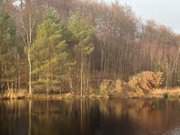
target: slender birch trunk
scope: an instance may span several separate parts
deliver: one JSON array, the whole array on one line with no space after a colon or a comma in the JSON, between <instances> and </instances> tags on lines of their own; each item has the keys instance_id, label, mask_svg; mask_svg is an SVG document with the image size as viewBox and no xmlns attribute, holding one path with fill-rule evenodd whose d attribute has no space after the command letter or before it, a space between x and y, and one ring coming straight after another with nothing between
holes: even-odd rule
<instances>
[{"instance_id":1,"label":"slender birch trunk","mask_svg":"<svg viewBox=\"0 0 180 135\"><path fill-rule=\"evenodd\" d=\"M29 24L28 25L28 37L27 35L28 39L27 43L28 42L27 44L28 48L28 52L27 55L28 59L29 73L29 84L28 82L29 86L29 95L33 94L32 93L32 70L31 55L31 51L30 51L32 43L32 9L31 0L27 0L28 12L28 20Z\"/></svg>"},{"instance_id":2,"label":"slender birch trunk","mask_svg":"<svg viewBox=\"0 0 180 135\"><path fill-rule=\"evenodd\" d=\"M81 51L81 61L80 74L80 78L81 88L80 86L81 94L81 98L83 95L83 69L84 71L83 66L84 68L83 61L83 56Z\"/></svg>"}]
</instances>

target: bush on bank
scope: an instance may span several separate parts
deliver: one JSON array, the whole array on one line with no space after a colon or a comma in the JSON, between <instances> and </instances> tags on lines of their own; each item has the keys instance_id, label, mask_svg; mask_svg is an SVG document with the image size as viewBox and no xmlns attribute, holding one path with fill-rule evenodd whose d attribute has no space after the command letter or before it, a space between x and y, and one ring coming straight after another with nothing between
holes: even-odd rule
<instances>
[{"instance_id":1,"label":"bush on bank","mask_svg":"<svg viewBox=\"0 0 180 135\"><path fill-rule=\"evenodd\" d=\"M128 82L126 82L122 80L103 80L100 85L100 90L99 94L102 95L120 96L127 96L133 93L140 94L138 95L143 95L148 93L155 89L159 88L162 84L163 80L164 80L161 72L156 72L146 71L135 75L131 77L130 78Z\"/></svg>"}]
</instances>

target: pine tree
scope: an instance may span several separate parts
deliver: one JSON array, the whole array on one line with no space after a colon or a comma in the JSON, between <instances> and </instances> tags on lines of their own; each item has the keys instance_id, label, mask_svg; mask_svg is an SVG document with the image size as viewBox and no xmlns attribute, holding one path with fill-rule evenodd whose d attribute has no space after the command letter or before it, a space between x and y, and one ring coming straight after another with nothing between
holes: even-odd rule
<instances>
[{"instance_id":1,"label":"pine tree","mask_svg":"<svg viewBox=\"0 0 180 135\"><path fill-rule=\"evenodd\" d=\"M68 69L65 67L68 66L68 60L69 56L67 46L68 46L63 36L63 25L60 23L55 11L53 10L49 10L48 14L44 20L39 26L37 32L36 38L34 42L32 49L31 47L32 56L32 60L33 66L32 64L33 71L32 69L33 78L36 82L41 80L41 83L46 84L47 95L49 92L49 88L54 84L59 82L63 79L64 75L67 72L64 70Z\"/></svg>"},{"instance_id":2,"label":"pine tree","mask_svg":"<svg viewBox=\"0 0 180 135\"><path fill-rule=\"evenodd\" d=\"M85 64L87 64L87 60L88 56L92 53L94 49L93 43L94 31L95 33L93 26L91 26L79 13L75 13L77 14L72 15L70 19L69 18L68 29L72 34L72 39L75 45L74 50L75 48L76 55L78 56L77 60L80 66L80 82L81 96L83 96L83 91L84 87L83 86L85 78L86 78L84 68L85 68ZM88 72L87 70L86 73Z\"/></svg>"},{"instance_id":3,"label":"pine tree","mask_svg":"<svg viewBox=\"0 0 180 135\"><path fill-rule=\"evenodd\" d=\"M9 89L10 82L15 81L16 77L15 75L17 70L16 65L15 59L16 59L17 50L17 46L15 46L16 40L16 30L15 25L13 21L9 15L5 12L2 10L0 13L0 74L1 84L2 82L7 84Z\"/></svg>"}]
</instances>

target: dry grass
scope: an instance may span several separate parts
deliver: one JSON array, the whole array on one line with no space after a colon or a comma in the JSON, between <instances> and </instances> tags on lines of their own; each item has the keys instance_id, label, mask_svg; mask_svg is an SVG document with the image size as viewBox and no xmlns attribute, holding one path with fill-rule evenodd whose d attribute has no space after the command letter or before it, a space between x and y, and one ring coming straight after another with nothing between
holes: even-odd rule
<instances>
[{"instance_id":1,"label":"dry grass","mask_svg":"<svg viewBox=\"0 0 180 135\"><path fill-rule=\"evenodd\" d=\"M48 95L48 96L45 94L34 94L31 96L29 96L27 92L10 92L10 91L0 95L0 99L14 100L19 99L24 99L41 100L67 100L83 98L97 99L102 98L108 99L110 97L107 95L97 95L95 94L87 95L83 97L69 93L61 95L60 94L56 94ZM154 89L149 93L145 95L144 93L140 92L128 91L128 96L124 97L125 98L165 98L166 95L169 98L180 98L180 88L172 88L170 89ZM122 97L121 95L120 97Z\"/></svg>"},{"instance_id":2,"label":"dry grass","mask_svg":"<svg viewBox=\"0 0 180 135\"><path fill-rule=\"evenodd\" d=\"M176 87L178 88L174 88L164 89L166 88L162 89L155 89L148 95L155 98L162 98L166 95L171 98L171 97L174 98L180 98L180 88Z\"/></svg>"},{"instance_id":3,"label":"dry grass","mask_svg":"<svg viewBox=\"0 0 180 135\"><path fill-rule=\"evenodd\" d=\"M15 92L16 91L10 90L8 90L6 91L0 95L0 98L3 99L23 99L28 97L28 94L26 90L19 90Z\"/></svg>"},{"instance_id":4,"label":"dry grass","mask_svg":"<svg viewBox=\"0 0 180 135\"><path fill-rule=\"evenodd\" d=\"M101 96L93 94L87 95L86 95L82 97L79 95L74 94L70 93L62 94L48 94L50 95L44 94L35 94L29 95L27 91L26 89L26 91L22 90L23 91L19 90L18 92L8 91L4 92L6 93L0 94L0 99L5 100L10 100L25 99L40 100L69 100L83 98L108 98L108 96Z\"/></svg>"}]
</instances>

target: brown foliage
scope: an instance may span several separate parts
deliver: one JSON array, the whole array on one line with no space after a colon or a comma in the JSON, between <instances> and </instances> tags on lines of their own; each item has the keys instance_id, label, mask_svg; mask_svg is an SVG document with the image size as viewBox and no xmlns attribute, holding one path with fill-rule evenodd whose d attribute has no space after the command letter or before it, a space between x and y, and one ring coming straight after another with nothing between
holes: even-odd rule
<instances>
[{"instance_id":1,"label":"brown foliage","mask_svg":"<svg viewBox=\"0 0 180 135\"><path fill-rule=\"evenodd\" d=\"M136 75L130 78L129 82L128 83L129 86L136 91L143 91L145 93L149 92L149 91L159 87L161 86L163 80L162 75L162 73L161 72L157 72L145 71L147 72L143 72Z\"/></svg>"},{"instance_id":2,"label":"brown foliage","mask_svg":"<svg viewBox=\"0 0 180 135\"><path fill-rule=\"evenodd\" d=\"M125 96L127 94L128 90L129 90L131 89L125 81L121 80L117 79L119 80L112 81L114 80L103 80L100 86L100 95L110 95L114 97L119 96Z\"/></svg>"},{"instance_id":3,"label":"brown foliage","mask_svg":"<svg viewBox=\"0 0 180 135\"><path fill-rule=\"evenodd\" d=\"M102 95L109 95L110 90L113 89L114 85L114 82L111 80L103 80L100 85L100 89L99 94Z\"/></svg>"}]
</instances>

